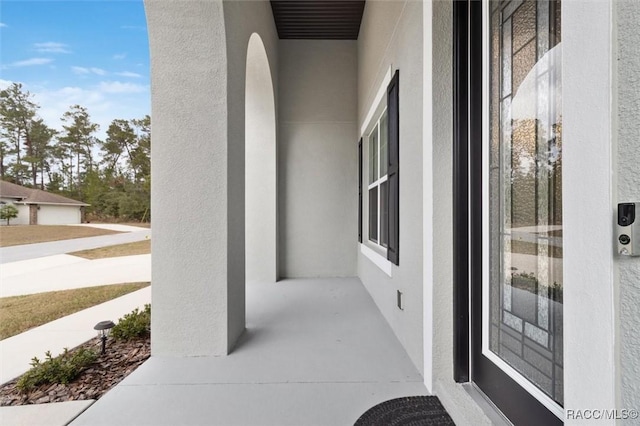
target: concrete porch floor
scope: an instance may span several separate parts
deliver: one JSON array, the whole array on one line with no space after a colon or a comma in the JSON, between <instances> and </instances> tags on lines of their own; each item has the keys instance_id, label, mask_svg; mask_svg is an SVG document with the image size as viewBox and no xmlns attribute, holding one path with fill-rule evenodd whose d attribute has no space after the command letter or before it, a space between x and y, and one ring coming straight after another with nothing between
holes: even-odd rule
<instances>
[{"instance_id":1,"label":"concrete porch floor","mask_svg":"<svg viewBox=\"0 0 640 426\"><path fill-rule=\"evenodd\" d=\"M71 423L75 426L90 425L288 425L351 425L369 408L388 399L404 396L427 394L423 380L357 277L334 279L291 279L272 284L253 284L247 286L247 331L231 355L217 358L163 358L153 357Z\"/></svg>"}]
</instances>

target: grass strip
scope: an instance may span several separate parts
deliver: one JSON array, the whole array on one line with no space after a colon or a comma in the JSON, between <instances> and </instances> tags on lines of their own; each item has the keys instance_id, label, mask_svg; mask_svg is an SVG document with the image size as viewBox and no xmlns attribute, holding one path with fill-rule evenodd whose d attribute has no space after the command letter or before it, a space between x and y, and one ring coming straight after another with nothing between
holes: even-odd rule
<instances>
[{"instance_id":1,"label":"grass strip","mask_svg":"<svg viewBox=\"0 0 640 426\"><path fill-rule=\"evenodd\" d=\"M29 295L0 298L0 340L5 339L46 323L113 299L140 289L149 286L149 282L117 284L42 293Z\"/></svg>"},{"instance_id":2,"label":"grass strip","mask_svg":"<svg viewBox=\"0 0 640 426\"><path fill-rule=\"evenodd\" d=\"M103 247L95 249L85 250L69 253L68 254L92 260L106 258L135 255L147 254L151 254L151 241L149 240L138 241L138 242L116 245Z\"/></svg>"}]
</instances>

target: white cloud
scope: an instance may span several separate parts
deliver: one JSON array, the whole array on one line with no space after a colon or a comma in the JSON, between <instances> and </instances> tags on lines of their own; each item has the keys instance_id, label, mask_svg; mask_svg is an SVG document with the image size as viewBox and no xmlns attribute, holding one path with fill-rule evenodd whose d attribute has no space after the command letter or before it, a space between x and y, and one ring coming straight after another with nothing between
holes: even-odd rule
<instances>
[{"instance_id":1,"label":"white cloud","mask_svg":"<svg viewBox=\"0 0 640 426\"><path fill-rule=\"evenodd\" d=\"M122 60L126 58L126 53L120 53L122 54L117 54L113 55L113 59L116 60Z\"/></svg>"},{"instance_id":2,"label":"white cloud","mask_svg":"<svg viewBox=\"0 0 640 426\"><path fill-rule=\"evenodd\" d=\"M97 88L102 92L111 94L118 93L139 93L143 92L148 91L148 87L143 85L136 84L130 83L125 83L117 81L113 81L111 82L101 82Z\"/></svg>"},{"instance_id":3,"label":"white cloud","mask_svg":"<svg viewBox=\"0 0 640 426\"><path fill-rule=\"evenodd\" d=\"M34 47L36 51L44 53L72 53L68 49L68 45L62 43L54 42L46 42L42 43L34 43Z\"/></svg>"},{"instance_id":4,"label":"white cloud","mask_svg":"<svg viewBox=\"0 0 640 426\"><path fill-rule=\"evenodd\" d=\"M26 88L34 94L34 100L42 107L38 110L38 114L51 127L62 130L61 116L73 105L78 104L87 108L92 121L99 124L100 128L96 135L100 139L104 140L109 125L115 119L125 119L140 118L149 113L150 101L148 90L148 86L117 86L113 83L102 83L97 86L86 87L70 86L54 89L34 88ZM0 79L0 87L4 82Z\"/></svg>"},{"instance_id":5,"label":"white cloud","mask_svg":"<svg viewBox=\"0 0 640 426\"><path fill-rule=\"evenodd\" d=\"M125 77L137 78L141 78L142 76L140 74L128 71L126 71L122 72L116 73L117 75Z\"/></svg>"},{"instance_id":6,"label":"white cloud","mask_svg":"<svg viewBox=\"0 0 640 426\"><path fill-rule=\"evenodd\" d=\"M85 75L90 73L90 70L87 68L75 66L72 66L71 69L73 73L80 75Z\"/></svg>"},{"instance_id":7,"label":"white cloud","mask_svg":"<svg viewBox=\"0 0 640 426\"><path fill-rule=\"evenodd\" d=\"M103 76L107 74L107 71L106 71L102 69L93 67L89 68L76 66L72 66L71 68L72 72L78 75L83 75L94 74L98 75Z\"/></svg>"},{"instance_id":8,"label":"white cloud","mask_svg":"<svg viewBox=\"0 0 640 426\"><path fill-rule=\"evenodd\" d=\"M33 58L25 60L14 62L8 65L11 67L17 67L32 66L49 64L49 63L53 62L53 59L47 58Z\"/></svg>"},{"instance_id":9,"label":"white cloud","mask_svg":"<svg viewBox=\"0 0 640 426\"><path fill-rule=\"evenodd\" d=\"M13 83L12 81L0 79L0 90L3 90L7 88Z\"/></svg>"},{"instance_id":10,"label":"white cloud","mask_svg":"<svg viewBox=\"0 0 640 426\"><path fill-rule=\"evenodd\" d=\"M8 27L7 24L0 22L0 28L3 28Z\"/></svg>"}]
</instances>

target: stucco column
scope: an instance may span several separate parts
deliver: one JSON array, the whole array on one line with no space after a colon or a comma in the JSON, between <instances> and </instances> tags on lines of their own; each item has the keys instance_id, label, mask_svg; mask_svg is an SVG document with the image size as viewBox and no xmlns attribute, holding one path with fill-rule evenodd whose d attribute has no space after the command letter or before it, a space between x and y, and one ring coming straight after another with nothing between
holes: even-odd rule
<instances>
[{"instance_id":1,"label":"stucco column","mask_svg":"<svg viewBox=\"0 0 640 426\"><path fill-rule=\"evenodd\" d=\"M152 189L151 202L153 214L152 275L152 356L215 356L227 354L245 327L244 297L234 297L244 285L244 224L231 223L234 217L244 217L244 204L228 201L243 198L243 179L228 178L235 165L229 165L227 97L227 58L223 6L221 0L166 1L160 0L145 0L150 45L152 94ZM230 257L230 245L236 255Z\"/></svg>"}]
</instances>

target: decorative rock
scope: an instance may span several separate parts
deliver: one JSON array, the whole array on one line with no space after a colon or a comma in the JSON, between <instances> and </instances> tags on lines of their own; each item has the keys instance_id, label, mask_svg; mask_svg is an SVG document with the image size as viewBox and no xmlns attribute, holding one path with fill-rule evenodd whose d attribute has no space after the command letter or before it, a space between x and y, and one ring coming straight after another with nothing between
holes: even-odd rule
<instances>
[{"instance_id":1,"label":"decorative rock","mask_svg":"<svg viewBox=\"0 0 640 426\"><path fill-rule=\"evenodd\" d=\"M50 402L50 397L48 396L43 396L35 401L35 404L41 404Z\"/></svg>"}]
</instances>

